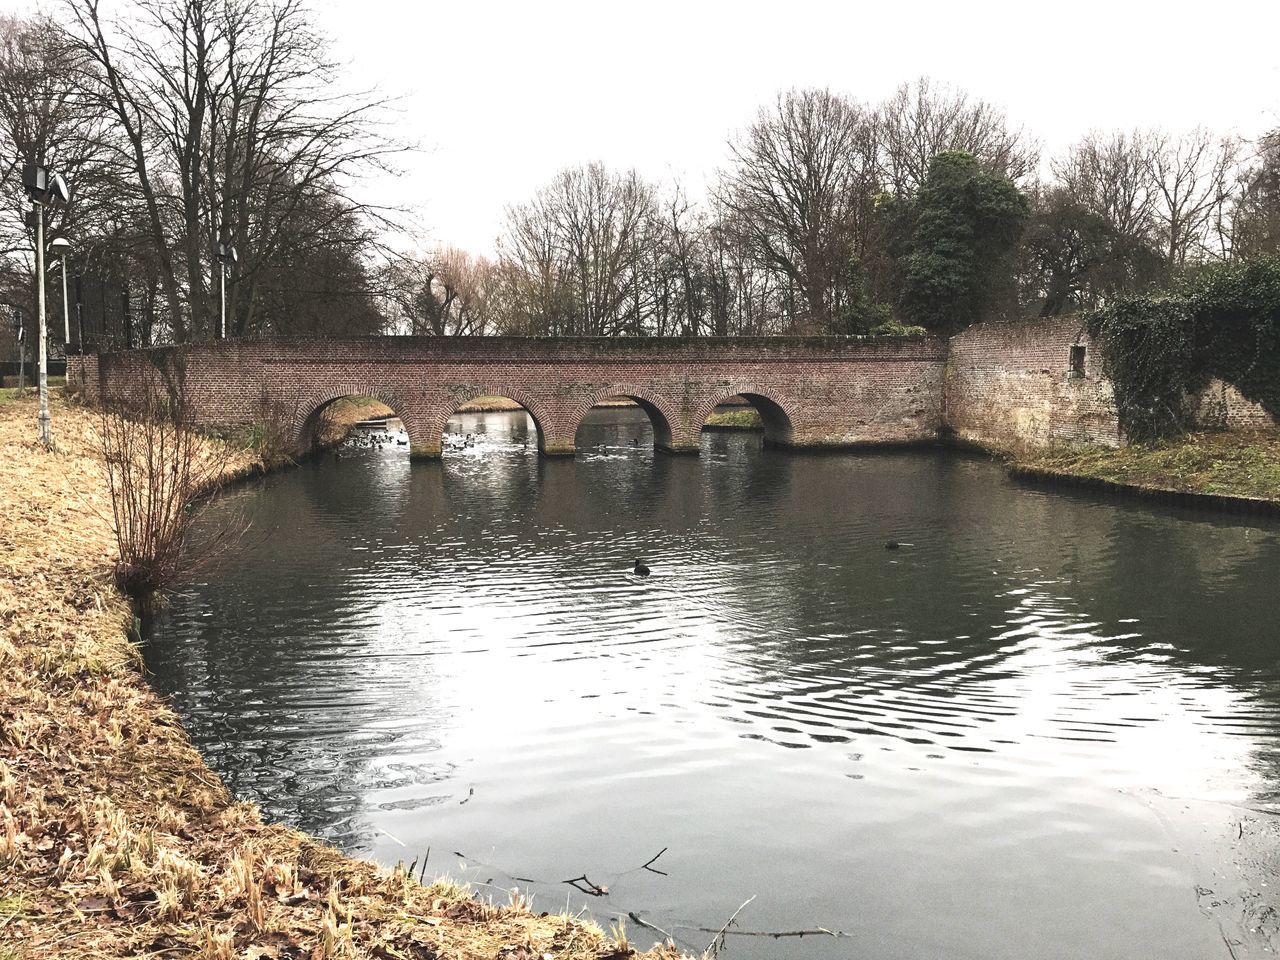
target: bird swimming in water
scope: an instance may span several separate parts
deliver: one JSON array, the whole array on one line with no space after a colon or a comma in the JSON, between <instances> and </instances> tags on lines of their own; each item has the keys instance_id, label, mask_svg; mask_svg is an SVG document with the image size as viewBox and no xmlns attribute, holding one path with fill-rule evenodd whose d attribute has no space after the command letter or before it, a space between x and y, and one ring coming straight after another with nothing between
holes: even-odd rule
<instances>
[{"instance_id":1,"label":"bird swimming in water","mask_svg":"<svg viewBox=\"0 0 1280 960\"><path fill-rule=\"evenodd\" d=\"M648 566L646 566L640 558L636 558L634 562L635 563L633 571L634 574L641 577L646 577L650 575L650 570Z\"/></svg>"},{"instance_id":2,"label":"bird swimming in water","mask_svg":"<svg viewBox=\"0 0 1280 960\"><path fill-rule=\"evenodd\" d=\"M885 549L890 550L896 550L902 547L909 547L914 546L914 544L908 543L903 543L896 540L889 540L885 545Z\"/></svg>"}]
</instances>

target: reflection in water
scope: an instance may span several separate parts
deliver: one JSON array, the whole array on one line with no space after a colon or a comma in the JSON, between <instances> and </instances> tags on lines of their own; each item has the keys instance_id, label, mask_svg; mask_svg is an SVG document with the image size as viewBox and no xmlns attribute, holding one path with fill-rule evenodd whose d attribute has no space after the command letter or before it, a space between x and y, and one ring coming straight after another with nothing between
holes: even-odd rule
<instances>
[{"instance_id":1,"label":"reflection in water","mask_svg":"<svg viewBox=\"0 0 1280 960\"><path fill-rule=\"evenodd\" d=\"M431 867L502 887L531 886L543 910L586 904L601 921L632 909L697 947L747 896L758 895L741 924L754 929L839 928L851 939L784 941L788 957L1133 957L1226 957L1218 892L1181 854L1163 803L1186 797L1219 813L1277 801L1280 685L1273 618L1280 538L1274 526L1012 487L994 464L945 454L797 455L761 449L758 435L707 435L700 458L655 457L642 413L593 411L572 460L539 459L532 423L524 413L456 417L450 430L477 438L437 463L413 464L395 447L270 478L209 509L248 509L257 531L233 560L172 604L156 627L147 662L232 790L275 816L389 863L433 849ZM558 881L584 873L611 888L609 899L580 897ZM777 943L743 938L730 956L778 956ZM637 868L664 846L663 876ZM646 581L628 573L637 555L654 569Z\"/></svg>"}]
</instances>

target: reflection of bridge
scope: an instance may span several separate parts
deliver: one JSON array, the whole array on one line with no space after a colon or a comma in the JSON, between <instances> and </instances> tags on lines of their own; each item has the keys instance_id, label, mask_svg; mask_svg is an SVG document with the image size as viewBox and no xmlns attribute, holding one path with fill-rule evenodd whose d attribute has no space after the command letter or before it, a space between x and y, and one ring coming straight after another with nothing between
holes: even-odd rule
<instances>
[{"instance_id":1,"label":"reflection of bridge","mask_svg":"<svg viewBox=\"0 0 1280 960\"><path fill-rule=\"evenodd\" d=\"M404 421L415 455L439 456L445 424L461 404L481 395L504 396L525 406L536 424L540 449L547 454L573 454L575 431L591 406L608 397L631 397L650 415L657 446L673 452L697 452L702 424L718 403L739 394L760 411L767 440L783 446L816 447L915 441L935 438L942 424L942 381L947 344L930 338L824 339L774 338L728 339L559 339L386 337L304 341L239 341L84 357L85 386L90 394L121 388L142 370L173 365L181 367L196 422L213 427L246 424L262 418L268 404L292 417L299 447L306 447L319 412L338 398L359 394L380 399Z\"/></svg>"}]
</instances>

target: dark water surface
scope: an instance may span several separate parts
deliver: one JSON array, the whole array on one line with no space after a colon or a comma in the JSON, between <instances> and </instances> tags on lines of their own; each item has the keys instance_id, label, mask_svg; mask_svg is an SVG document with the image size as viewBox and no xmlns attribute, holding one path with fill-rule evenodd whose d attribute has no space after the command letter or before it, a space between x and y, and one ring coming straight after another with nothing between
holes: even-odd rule
<instances>
[{"instance_id":1,"label":"dark water surface","mask_svg":"<svg viewBox=\"0 0 1280 960\"><path fill-rule=\"evenodd\" d=\"M830 928L849 938L730 939L730 957L1227 958L1274 942L1275 867L1263 812L1280 804L1280 528L1258 521L1142 506L1013 486L993 463L942 453L799 455L761 449L757 434L706 434L701 458L654 456L642 414L595 411L572 460L539 460L523 413L471 416L453 427L478 439L437 463L410 464L401 446L309 465L240 489L205 511L206 530L228 512L247 512L254 527L233 556L172 604L155 625L146 661L211 763L236 793L278 818L389 864L431 852L428 870L492 884L498 901L514 886L531 889L538 909L587 908L603 924L631 910L699 949L746 898L742 929ZM560 882L584 874L610 894L589 898ZM647 581L629 575L636 555L654 569ZM659 874L638 868L665 846Z\"/></svg>"}]
</instances>

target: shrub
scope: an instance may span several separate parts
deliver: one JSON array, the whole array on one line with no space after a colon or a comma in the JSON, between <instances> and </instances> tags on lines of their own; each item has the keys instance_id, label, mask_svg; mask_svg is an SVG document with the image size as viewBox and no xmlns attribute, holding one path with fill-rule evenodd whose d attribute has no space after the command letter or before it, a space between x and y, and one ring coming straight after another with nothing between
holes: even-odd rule
<instances>
[{"instance_id":1,"label":"shrub","mask_svg":"<svg viewBox=\"0 0 1280 960\"><path fill-rule=\"evenodd\" d=\"M1215 377L1233 385L1246 397L1280 419L1280 258L1261 258L1245 263L1211 268L1182 280L1172 292L1159 297L1122 297L1087 317L1090 334L1100 346L1105 373L1113 381L1120 424L1131 441L1146 441L1177 435L1187 430L1191 413L1188 399Z\"/></svg>"},{"instance_id":2,"label":"shrub","mask_svg":"<svg viewBox=\"0 0 1280 960\"><path fill-rule=\"evenodd\" d=\"M191 426L184 382L180 375L143 376L131 383L128 392L104 398L100 406L99 444L110 491L118 553L115 576L118 587L129 596L143 599L165 589L215 555L233 537L230 528L202 544L200 551L185 550L193 519L193 499L216 486L228 466L230 447L200 436Z\"/></svg>"}]
</instances>

